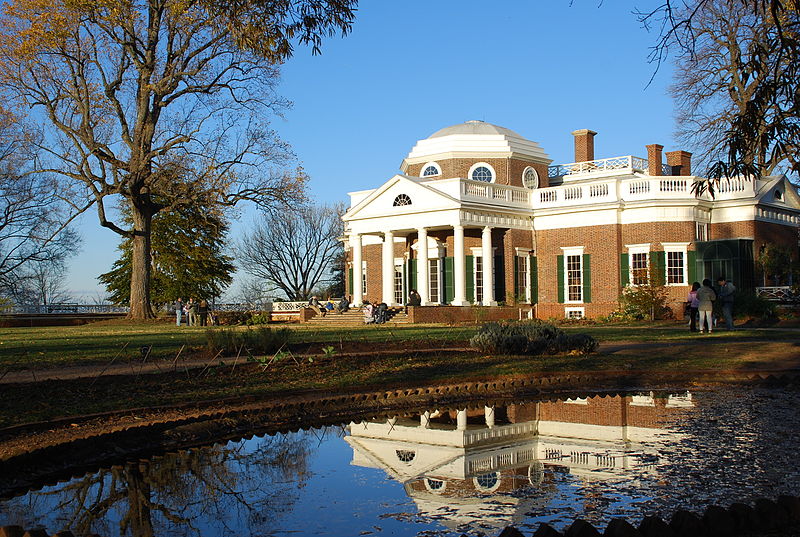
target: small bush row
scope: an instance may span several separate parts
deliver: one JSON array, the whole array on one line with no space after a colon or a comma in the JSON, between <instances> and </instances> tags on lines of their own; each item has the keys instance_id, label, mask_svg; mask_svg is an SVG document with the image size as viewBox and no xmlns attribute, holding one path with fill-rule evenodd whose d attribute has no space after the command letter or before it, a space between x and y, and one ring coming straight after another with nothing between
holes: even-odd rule
<instances>
[{"instance_id":1,"label":"small bush row","mask_svg":"<svg viewBox=\"0 0 800 537\"><path fill-rule=\"evenodd\" d=\"M270 321L270 313L258 311L221 311L216 314L220 325L234 326L235 325L257 325L268 324Z\"/></svg>"},{"instance_id":2,"label":"small bush row","mask_svg":"<svg viewBox=\"0 0 800 537\"><path fill-rule=\"evenodd\" d=\"M222 355L247 354L268 354L275 353L288 343L291 331L287 328L275 329L264 326L256 328L249 328L245 330L220 328L206 331L207 349L214 354L222 351Z\"/></svg>"},{"instance_id":3,"label":"small bush row","mask_svg":"<svg viewBox=\"0 0 800 537\"><path fill-rule=\"evenodd\" d=\"M522 354L535 355L573 352L587 354L597 351L598 341L592 336L585 334L568 334L552 324L537 320L513 322L492 322L484 324L470 340L470 345L482 352L504 354Z\"/></svg>"}]
</instances>

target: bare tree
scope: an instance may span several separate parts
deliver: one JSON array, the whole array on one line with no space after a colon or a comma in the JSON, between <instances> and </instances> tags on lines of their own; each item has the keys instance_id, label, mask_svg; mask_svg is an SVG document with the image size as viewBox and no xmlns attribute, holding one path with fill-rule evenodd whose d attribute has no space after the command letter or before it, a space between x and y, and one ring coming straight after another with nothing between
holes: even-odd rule
<instances>
[{"instance_id":1,"label":"bare tree","mask_svg":"<svg viewBox=\"0 0 800 537\"><path fill-rule=\"evenodd\" d=\"M284 110L287 102L276 95L279 62L290 55L293 38L318 47L322 36L349 29L355 4L350 0L256 0L244 2L218 2L191 0L138 0L131 2L70 2L58 0L43 10L38 0L11 0L5 3L0 21L0 89L7 100L35 110L46 134L40 147L46 156L38 167L59 177L60 189L78 213L95 207L100 225L133 241L130 318L152 317L150 302L151 226L154 213L200 202L230 206L246 200L262 207L303 198L305 175L301 172L285 173L281 168L292 158L288 147L269 128L267 118ZM119 202L128 205L132 219L130 227L112 218L106 206Z\"/></svg>"},{"instance_id":2,"label":"bare tree","mask_svg":"<svg viewBox=\"0 0 800 537\"><path fill-rule=\"evenodd\" d=\"M233 298L237 303L246 304L249 308L256 309L263 309L267 301L273 294L276 288L260 278L251 277L240 282L236 293Z\"/></svg>"},{"instance_id":3,"label":"bare tree","mask_svg":"<svg viewBox=\"0 0 800 537\"><path fill-rule=\"evenodd\" d=\"M678 137L698 155L698 162L710 169L715 162L726 160L728 150L725 144L727 133L739 117L748 113L748 108L761 87L773 84L776 78L800 92L800 81L790 79L794 67L785 62L786 58L767 53L779 47L779 35L776 27L767 14L754 9L740 0L708 0L703 9L691 19L691 28L695 38L693 51L685 51L677 57L674 83L671 89L677 105ZM754 166L760 175L769 175L783 163L795 168L798 163L796 140L789 144L769 136L792 110L793 104L785 100L772 100L762 109L762 113L751 126L754 137L763 141L753 145L740 158Z\"/></svg>"},{"instance_id":4,"label":"bare tree","mask_svg":"<svg viewBox=\"0 0 800 537\"><path fill-rule=\"evenodd\" d=\"M708 175L712 183L699 183L699 192L707 188L713 193L714 183L722 178L735 176L756 177L784 158L795 172L800 172L800 163L795 157L800 137L800 91L797 84L800 79L800 0L691 0L678 3L673 0L667 0L658 7L648 12L639 12L639 19L648 27L657 27L660 37L650 57L657 65L669 57L671 50L677 50L682 57L706 56L710 47L725 50L734 72L716 71L710 63L709 84L713 87L721 77L732 82L726 89L733 92L731 99L736 105L726 107L728 113L722 118L723 124L716 128L714 148L709 156ZM720 8L742 15L743 20L731 22L742 30L735 39L715 20ZM717 99L726 104L726 97L718 91L711 100Z\"/></svg>"},{"instance_id":5,"label":"bare tree","mask_svg":"<svg viewBox=\"0 0 800 537\"><path fill-rule=\"evenodd\" d=\"M277 287L291 300L306 300L318 285L328 283L332 277L331 273L342 245L339 238L343 230L341 218L343 205L317 207L309 206L294 210L271 214L240 240L235 250L237 259L244 271Z\"/></svg>"},{"instance_id":6,"label":"bare tree","mask_svg":"<svg viewBox=\"0 0 800 537\"><path fill-rule=\"evenodd\" d=\"M45 271L48 267L61 265L66 257L73 253L79 242L79 237L67 227L72 217L66 204L60 198L52 176L32 173L30 163L35 156L34 140L14 116L0 108L0 292L8 296L16 293L15 302L20 298L20 286L38 270ZM43 265L37 270L36 265Z\"/></svg>"}]
</instances>

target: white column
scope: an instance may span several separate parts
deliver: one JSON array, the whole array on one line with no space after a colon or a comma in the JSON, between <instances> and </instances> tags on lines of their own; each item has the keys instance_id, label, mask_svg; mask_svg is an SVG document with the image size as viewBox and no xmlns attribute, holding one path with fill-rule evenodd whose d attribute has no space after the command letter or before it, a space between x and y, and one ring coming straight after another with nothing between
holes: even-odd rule
<instances>
[{"instance_id":1,"label":"white column","mask_svg":"<svg viewBox=\"0 0 800 537\"><path fill-rule=\"evenodd\" d=\"M382 301L391 306L395 302L394 297L394 236L392 231L387 231L384 235L384 241L382 247Z\"/></svg>"},{"instance_id":2,"label":"white column","mask_svg":"<svg viewBox=\"0 0 800 537\"><path fill-rule=\"evenodd\" d=\"M353 283L352 296L353 303L356 307L360 307L363 302L362 275L362 238L360 234L352 234L350 237L350 244L353 249L352 257L353 263Z\"/></svg>"},{"instance_id":3,"label":"white column","mask_svg":"<svg viewBox=\"0 0 800 537\"><path fill-rule=\"evenodd\" d=\"M451 304L455 306L463 306L468 305L466 298L466 269L464 245L464 227L457 224L454 228L454 270L453 274L454 280L454 298Z\"/></svg>"},{"instance_id":4,"label":"white column","mask_svg":"<svg viewBox=\"0 0 800 537\"><path fill-rule=\"evenodd\" d=\"M497 304L495 300L494 291L493 266L494 261L492 247L492 228L488 226L483 228L482 237L482 259L483 281L483 299L482 304L486 306L496 306Z\"/></svg>"},{"instance_id":5,"label":"white column","mask_svg":"<svg viewBox=\"0 0 800 537\"><path fill-rule=\"evenodd\" d=\"M495 411L494 407L485 406L485 422L488 428L492 429L495 425Z\"/></svg>"},{"instance_id":6,"label":"white column","mask_svg":"<svg viewBox=\"0 0 800 537\"><path fill-rule=\"evenodd\" d=\"M420 427L426 429L430 428L430 423L431 415L430 411L425 411L420 417Z\"/></svg>"},{"instance_id":7,"label":"white column","mask_svg":"<svg viewBox=\"0 0 800 537\"><path fill-rule=\"evenodd\" d=\"M417 253L417 290L420 296L422 305L429 305L429 289L428 266L428 251L427 228L421 228L418 230Z\"/></svg>"},{"instance_id":8,"label":"white column","mask_svg":"<svg viewBox=\"0 0 800 537\"><path fill-rule=\"evenodd\" d=\"M466 409L457 411L457 430L462 431L467 430L467 413Z\"/></svg>"}]
</instances>

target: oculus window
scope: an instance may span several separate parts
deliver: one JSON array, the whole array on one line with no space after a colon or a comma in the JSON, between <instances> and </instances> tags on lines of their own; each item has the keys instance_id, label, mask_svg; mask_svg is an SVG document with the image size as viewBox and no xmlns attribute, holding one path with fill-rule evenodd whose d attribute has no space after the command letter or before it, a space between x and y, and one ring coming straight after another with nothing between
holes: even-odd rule
<instances>
[{"instance_id":1,"label":"oculus window","mask_svg":"<svg viewBox=\"0 0 800 537\"><path fill-rule=\"evenodd\" d=\"M488 167L484 166L477 166L471 173L471 179L473 180L485 182L493 182L493 173Z\"/></svg>"},{"instance_id":2,"label":"oculus window","mask_svg":"<svg viewBox=\"0 0 800 537\"><path fill-rule=\"evenodd\" d=\"M538 188L538 184L539 180L538 174L534 168L528 166L523 173L523 186L529 189L534 189Z\"/></svg>"}]
</instances>

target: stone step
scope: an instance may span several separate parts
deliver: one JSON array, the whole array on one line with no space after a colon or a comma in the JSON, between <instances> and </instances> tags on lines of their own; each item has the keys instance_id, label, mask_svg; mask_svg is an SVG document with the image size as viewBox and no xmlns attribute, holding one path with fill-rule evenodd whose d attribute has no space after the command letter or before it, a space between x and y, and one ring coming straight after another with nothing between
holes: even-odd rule
<instances>
[{"instance_id":1,"label":"stone step","mask_svg":"<svg viewBox=\"0 0 800 537\"><path fill-rule=\"evenodd\" d=\"M342 314L335 313L329 313L324 316L317 316L309 320L306 324L310 325L327 326L347 326L364 325L364 319L363 312L359 310L351 310ZM409 321L407 314L403 311L399 309L389 309L389 318L386 324L407 324Z\"/></svg>"}]
</instances>

